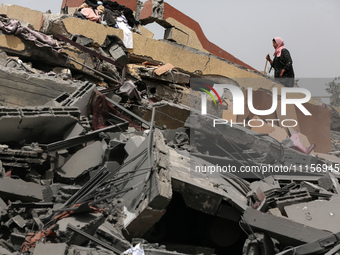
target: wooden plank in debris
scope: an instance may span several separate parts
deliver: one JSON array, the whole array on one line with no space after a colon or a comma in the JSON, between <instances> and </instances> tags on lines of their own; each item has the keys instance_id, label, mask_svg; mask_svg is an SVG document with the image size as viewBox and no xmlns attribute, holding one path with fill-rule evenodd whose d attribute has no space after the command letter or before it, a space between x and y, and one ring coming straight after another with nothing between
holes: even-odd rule
<instances>
[{"instance_id":1,"label":"wooden plank in debris","mask_svg":"<svg viewBox=\"0 0 340 255\"><path fill-rule=\"evenodd\" d=\"M170 63L168 63L154 70L155 73L160 76L161 75L174 68L174 66Z\"/></svg>"}]
</instances>

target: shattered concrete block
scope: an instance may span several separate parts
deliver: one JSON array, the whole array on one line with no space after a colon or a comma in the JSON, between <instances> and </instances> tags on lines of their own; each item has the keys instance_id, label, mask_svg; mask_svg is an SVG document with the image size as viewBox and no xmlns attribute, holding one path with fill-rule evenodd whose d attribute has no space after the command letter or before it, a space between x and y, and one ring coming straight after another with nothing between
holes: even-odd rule
<instances>
[{"instance_id":1,"label":"shattered concrete block","mask_svg":"<svg viewBox=\"0 0 340 255\"><path fill-rule=\"evenodd\" d=\"M45 17L44 24L44 33L60 34L60 30L56 29L56 27L61 27L64 37L72 34L77 34L94 40L95 43L102 45L106 39L107 35L116 35L123 40L123 32L121 29L117 29L99 24L88 20L84 20L68 16L68 17L62 19L61 21L57 19L49 18ZM62 24L60 25L57 24Z\"/></svg>"},{"instance_id":2,"label":"shattered concrete block","mask_svg":"<svg viewBox=\"0 0 340 255\"><path fill-rule=\"evenodd\" d=\"M268 212L270 214L276 216L282 216L282 215L281 211L277 208L271 208L273 209L269 209Z\"/></svg>"},{"instance_id":3,"label":"shattered concrete block","mask_svg":"<svg viewBox=\"0 0 340 255\"><path fill-rule=\"evenodd\" d=\"M155 21L163 23L165 22L164 19L164 1L150 0L145 2L139 14L143 25L148 24Z\"/></svg>"},{"instance_id":4,"label":"shattered concrete block","mask_svg":"<svg viewBox=\"0 0 340 255\"><path fill-rule=\"evenodd\" d=\"M8 199L13 201L14 200L20 200L24 202L29 202L42 201L43 199L43 193L44 187L40 185L33 183L26 182L20 179L13 179L8 177L6 178L0 178L0 195L3 199L7 200Z\"/></svg>"},{"instance_id":5,"label":"shattered concrete block","mask_svg":"<svg viewBox=\"0 0 340 255\"><path fill-rule=\"evenodd\" d=\"M13 168L11 169L20 168L24 168L29 169L33 166L38 165L43 165L48 159L48 157L38 145L33 145L29 146L25 146L20 149L12 149L7 147L9 146L0 146L0 159L2 163L2 165L6 168Z\"/></svg>"},{"instance_id":6,"label":"shattered concrete block","mask_svg":"<svg viewBox=\"0 0 340 255\"><path fill-rule=\"evenodd\" d=\"M106 142L103 149L104 143L97 141L76 152L57 172L62 178L70 179L74 179L82 174L87 170L98 165L102 164L104 155L106 148Z\"/></svg>"},{"instance_id":7,"label":"shattered concrete block","mask_svg":"<svg viewBox=\"0 0 340 255\"><path fill-rule=\"evenodd\" d=\"M25 235L24 235L17 233L11 233L10 239L12 244L14 245L18 245L21 246L25 240ZM0 250L0 254L2 254L1 252Z\"/></svg>"},{"instance_id":8,"label":"shattered concrete block","mask_svg":"<svg viewBox=\"0 0 340 255\"><path fill-rule=\"evenodd\" d=\"M96 233L99 239L107 240L111 245L119 250L123 250L124 251L130 248L131 244L127 241L125 239L117 230L112 224L107 221L106 221L98 228Z\"/></svg>"},{"instance_id":9,"label":"shattered concrete block","mask_svg":"<svg viewBox=\"0 0 340 255\"><path fill-rule=\"evenodd\" d=\"M146 67L145 66L135 65L129 65L129 69L130 73L132 72L135 76L145 78L150 78L154 80L159 80L174 83L167 86L177 89L181 91L185 89L184 88L180 86L175 86L175 84L189 84L190 82L190 75L171 69L166 69L174 65L168 64L154 70ZM156 73L159 71L159 74ZM159 83L156 84L159 86Z\"/></svg>"},{"instance_id":10,"label":"shattered concrete block","mask_svg":"<svg viewBox=\"0 0 340 255\"><path fill-rule=\"evenodd\" d=\"M72 79L72 75L71 70L67 68L56 67L52 69L52 72L57 73L55 74L63 79L63 80Z\"/></svg>"},{"instance_id":11,"label":"shattered concrete block","mask_svg":"<svg viewBox=\"0 0 340 255\"><path fill-rule=\"evenodd\" d=\"M154 130L154 138L153 140L156 145L151 154L149 159L147 151L150 136L131 154L126 159L124 162L130 162L118 172L121 174L128 173L133 169L148 169L152 168L157 170L151 172L147 171L143 174L139 174L125 184L121 189L133 188L122 196L124 203L124 212L128 215L124 221L124 226L126 230L126 234L130 237L136 237L141 236L147 232L165 213L165 209L169 202L172 195L170 176L165 174L160 173L162 169L161 164L154 161L154 157L159 158L159 154L163 153L161 144L165 142L159 129ZM147 177L146 186L140 184L146 180ZM146 192L144 196L138 196L142 192ZM137 157L137 160L130 161L131 159ZM153 165L149 166L151 162ZM140 199L136 199L136 194L138 198ZM165 157L164 160L168 160ZM156 152L158 156L155 155Z\"/></svg>"},{"instance_id":12,"label":"shattered concrete block","mask_svg":"<svg viewBox=\"0 0 340 255\"><path fill-rule=\"evenodd\" d=\"M10 219L8 223L5 223L9 226L12 222L16 224L18 227L23 228L26 226L26 220L23 219L20 215L16 215L16 216Z\"/></svg>"},{"instance_id":13,"label":"shattered concrete block","mask_svg":"<svg viewBox=\"0 0 340 255\"><path fill-rule=\"evenodd\" d=\"M66 243L41 243L41 242L37 244L34 250L33 255L44 255L48 254L59 255L65 255L68 247Z\"/></svg>"},{"instance_id":14,"label":"shattered concrete block","mask_svg":"<svg viewBox=\"0 0 340 255\"><path fill-rule=\"evenodd\" d=\"M81 245L85 243L88 239L75 233L67 228L67 225L70 224L87 233L88 234L93 235L96 231L99 226L104 223L105 219L104 215L100 213L89 213L85 214L79 214L65 218L57 222L59 232L61 236L65 238L67 244Z\"/></svg>"},{"instance_id":15,"label":"shattered concrete block","mask_svg":"<svg viewBox=\"0 0 340 255\"><path fill-rule=\"evenodd\" d=\"M61 95L49 102L48 103L47 105L50 106L68 107L72 106L74 107L78 107L80 111L82 116L88 116L88 112L87 107L88 103L93 91L96 87L96 85L89 82L85 82L80 85L72 94L66 93L61 94Z\"/></svg>"},{"instance_id":16,"label":"shattered concrete block","mask_svg":"<svg viewBox=\"0 0 340 255\"><path fill-rule=\"evenodd\" d=\"M119 63L124 66L129 63L129 60L126 54L122 48L117 44L115 44L111 46L110 45L109 52L113 59Z\"/></svg>"},{"instance_id":17,"label":"shattered concrete block","mask_svg":"<svg viewBox=\"0 0 340 255\"><path fill-rule=\"evenodd\" d=\"M43 16L43 22L40 30L42 33L49 34L61 34L67 36L65 35L69 35L63 26L62 20L66 18L69 18L69 15L59 14L52 14L44 13Z\"/></svg>"},{"instance_id":18,"label":"shattered concrete block","mask_svg":"<svg viewBox=\"0 0 340 255\"><path fill-rule=\"evenodd\" d=\"M44 75L34 74L29 74L24 71L5 67L0 69L0 87L3 96L0 97L0 101L3 106L16 106L14 107L23 106L25 107L30 106L40 106L45 104L49 101L59 96L61 92L66 92L71 93L75 91L78 83L76 82L65 81ZM0 40L0 44L4 41Z\"/></svg>"},{"instance_id":19,"label":"shattered concrete block","mask_svg":"<svg viewBox=\"0 0 340 255\"><path fill-rule=\"evenodd\" d=\"M184 45L188 45L189 37L189 35L183 31L175 27L170 27L172 28L168 28L165 30L164 39L174 41L180 44Z\"/></svg>"},{"instance_id":20,"label":"shattered concrete block","mask_svg":"<svg viewBox=\"0 0 340 255\"><path fill-rule=\"evenodd\" d=\"M81 45L89 47L94 43L94 40L90 38L86 37L82 35L77 35L73 34L70 39Z\"/></svg>"},{"instance_id":21,"label":"shattered concrete block","mask_svg":"<svg viewBox=\"0 0 340 255\"><path fill-rule=\"evenodd\" d=\"M59 108L39 107L13 108L0 107L0 142L4 143L14 141L20 142L21 141L26 141L26 143L36 142L43 143L48 143L54 141L62 140L64 133L70 126L78 121L80 113L78 108L70 107Z\"/></svg>"},{"instance_id":22,"label":"shattered concrete block","mask_svg":"<svg viewBox=\"0 0 340 255\"><path fill-rule=\"evenodd\" d=\"M124 147L124 148L128 155L129 155L139 147L145 139L145 137L139 136L132 136L134 137L130 137L125 146Z\"/></svg>"},{"instance_id":23,"label":"shattered concrete block","mask_svg":"<svg viewBox=\"0 0 340 255\"><path fill-rule=\"evenodd\" d=\"M88 116L88 111L87 107L93 91L96 87L96 85L92 83L88 82L85 82L82 86L78 87L78 89L71 94L68 98L61 102L60 103L61 106L65 107L69 107L73 106L74 107L78 107L80 111L82 116Z\"/></svg>"}]
</instances>

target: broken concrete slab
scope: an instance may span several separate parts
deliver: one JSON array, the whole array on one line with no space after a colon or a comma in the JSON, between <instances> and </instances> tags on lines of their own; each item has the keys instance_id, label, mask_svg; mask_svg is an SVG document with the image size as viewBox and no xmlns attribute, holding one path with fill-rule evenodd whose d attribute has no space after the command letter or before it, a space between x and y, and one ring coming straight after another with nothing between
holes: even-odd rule
<instances>
[{"instance_id":1,"label":"broken concrete slab","mask_svg":"<svg viewBox=\"0 0 340 255\"><path fill-rule=\"evenodd\" d=\"M317 229L321 229L329 231L336 233L340 232L339 225L334 223L339 221L339 216L337 212L339 211L340 199L337 195L328 201L326 200L317 200L309 202L303 203L298 203L284 207L287 217L291 220Z\"/></svg>"},{"instance_id":2,"label":"broken concrete slab","mask_svg":"<svg viewBox=\"0 0 340 255\"><path fill-rule=\"evenodd\" d=\"M156 129L154 132L150 131L148 136L140 146L131 154L125 159L126 164L123 163L124 167L119 171L119 175L136 176L119 187L119 189L128 190L122 196L124 203L124 212L128 215L124 221L125 234L130 238L140 236L146 233L165 213L165 209L171 198L172 194L170 181L170 177L167 173L166 165L168 160L165 155L166 149L160 130ZM138 169L144 169L141 175L138 171ZM142 196L137 195L138 199L136 199L136 194L146 194Z\"/></svg>"},{"instance_id":3,"label":"broken concrete slab","mask_svg":"<svg viewBox=\"0 0 340 255\"><path fill-rule=\"evenodd\" d=\"M40 106L57 97L62 93L65 92L71 93L75 91L78 83L76 82L65 81L61 79L55 79L55 78L40 74L28 74L27 72L9 68L1 67L0 70L0 87L3 95L0 99L0 102L5 106Z\"/></svg>"},{"instance_id":4,"label":"broken concrete slab","mask_svg":"<svg viewBox=\"0 0 340 255\"><path fill-rule=\"evenodd\" d=\"M68 230L68 224L75 226L79 229L93 236L98 227L105 221L105 216L101 213L89 213L87 214L79 214L62 219L57 223L59 232L62 237L66 239L66 244L81 245L88 241L88 239L73 232Z\"/></svg>"},{"instance_id":5,"label":"broken concrete slab","mask_svg":"<svg viewBox=\"0 0 340 255\"><path fill-rule=\"evenodd\" d=\"M138 79L144 78L148 78L150 79L164 81L170 83L174 83L169 85L165 85L170 86L177 88L179 90L184 90L184 88L180 86L175 86L175 84L179 84L183 85L185 84L189 84L190 80L190 75L184 73L177 70L172 70L173 66L170 64L162 66L158 68L154 67L150 68L144 65L136 64L129 64L129 72L135 77L140 78ZM159 74L156 73L157 70Z\"/></svg>"},{"instance_id":6,"label":"broken concrete slab","mask_svg":"<svg viewBox=\"0 0 340 255\"><path fill-rule=\"evenodd\" d=\"M15 223L19 228L23 228L25 227L27 222L19 215L17 215L13 217L8 221L7 220L6 225L9 226L13 223Z\"/></svg>"},{"instance_id":7,"label":"broken concrete slab","mask_svg":"<svg viewBox=\"0 0 340 255\"><path fill-rule=\"evenodd\" d=\"M59 108L39 107L15 108L0 107L0 139L1 143L13 141L19 142L25 140L27 144L31 142L48 143L53 141L57 141L63 138L63 134L68 128L79 120L80 113L78 108L70 107ZM8 130L12 131L9 134Z\"/></svg>"},{"instance_id":8,"label":"broken concrete slab","mask_svg":"<svg viewBox=\"0 0 340 255\"><path fill-rule=\"evenodd\" d=\"M13 201L16 200L20 200L24 202L31 202L42 201L43 199L43 193L44 187L40 185L34 183L28 182L26 182L20 179L13 179L8 177L6 178L0 178L0 195L2 199L8 200L8 199Z\"/></svg>"},{"instance_id":9,"label":"broken concrete slab","mask_svg":"<svg viewBox=\"0 0 340 255\"><path fill-rule=\"evenodd\" d=\"M133 136L129 138L124 147L128 155L129 155L139 147L145 139L145 137L139 136Z\"/></svg>"},{"instance_id":10,"label":"broken concrete slab","mask_svg":"<svg viewBox=\"0 0 340 255\"><path fill-rule=\"evenodd\" d=\"M117 230L112 224L107 221L106 221L97 229L96 234L100 240L107 240L111 245L119 250L123 250L124 251L130 248L131 244L127 241L124 238Z\"/></svg>"},{"instance_id":11,"label":"broken concrete slab","mask_svg":"<svg viewBox=\"0 0 340 255\"><path fill-rule=\"evenodd\" d=\"M281 217L276 216L260 212L251 208L247 208L243 216L245 225L244 227L248 229L247 224L256 232L262 232L266 233L271 237L277 239L281 245L295 246L316 241L320 239L327 238L333 234L331 232L318 229L311 227L292 221L287 218Z\"/></svg>"},{"instance_id":12,"label":"broken concrete slab","mask_svg":"<svg viewBox=\"0 0 340 255\"><path fill-rule=\"evenodd\" d=\"M92 95L93 90L97 87L96 86L95 84L89 82L85 82L78 86L78 87L72 94L68 95L69 94L64 94L57 98L53 100L52 100L51 104L61 107L78 107L82 116L88 116L88 111L87 106Z\"/></svg>"},{"instance_id":13,"label":"broken concrete slab","mask_svg":"<svg viewBox=\"0 0 340 255\"><path fill-rule=\"evenodd\" d=\"M25 146L20 149L12 149L8 147L10 146L4 145L0 145L0 159L4 167L8 169L23 168L29 169L33 166L39 165L43 165L48 159L47 154L43 152L43 151L37 144L33 144L30 146Z\"/></svg>"},{"instance_id":14,"label":"broken concrete slab","mask_svg":"<svg viewBox=\"0 0 340 255\"><path fill-rule=\"evenodd\" d=\"M104 154L107 146L105 142L97 141L76 152L57 172L61 178L65 179L69 179L73 180L91 168L98 166L103 163Z\"/></svg>"},{"instance_id":15,"label":"broken concrete slab","mask_svg":"<svg viewBox=\"0 0 340 255\"><path fill-rule=\"evenodd\" d=\"M192 156L180 154L173 149L169 148L169 168L171 177L173 190L182 194L187 206L196 210L209 214L215 215L220 208L221 204L224 199L231 202L240 212L246 209L247 206L246 191L241 192L242 188L238 187L238 182L228 181L229 177L222 178L222 174L217 172L213 173L207 173L202 169L198 170L196 166L208 166L212 164L200 159ZM237 179L234 175L233 177Z\"/></svg>"},{"instance_id":16,"label":"broken concrete slab","mask_svg":"<svg viewBox=\"0 0 340 255\"><path fill-rule=\"evenodd\" d=\"M61 255L65 255L68 247L66 243L43 243L39 242L34 249L33 255L44 255L48 254Z\"/></svg>"}]
</instances>

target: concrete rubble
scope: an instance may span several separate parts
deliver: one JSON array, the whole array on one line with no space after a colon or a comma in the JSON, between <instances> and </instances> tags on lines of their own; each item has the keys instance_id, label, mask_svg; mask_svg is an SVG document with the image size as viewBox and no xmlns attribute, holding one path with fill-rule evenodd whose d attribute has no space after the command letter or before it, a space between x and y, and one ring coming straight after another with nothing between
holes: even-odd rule
<instances>
[{"instance_id":1,"label":"concrete rubble","mask_svg":"<svg viewBox=\"0 0 340 255\"><path fill-rule=\"evenodd\" d=\"M276 81L265 76L203 38L200 30L187 20L180 24L174 15L179 12L163 1L149 1L143 4L128 0L123 13L127 15L134 10L136 19L131 28L133 48L126 47L123 30L65 14L65 10L78 6L62 4L64 14L43 14L20 6L0 5L0 34L0 254L52 254L61 255L92 254L120 254L139 244L146 254L340 254L339 204L340 198L339 172L340 140L337 109L329 109L310 101L307 107L316 119L303 117L296 108L292 109L290 118L298 118L300 126L296 130L279 125L255 127L236 125L210 125L217 116L231 116L232 96L225 90L220 106L216 107L209 98L207 106L208 115L200 115L202 93L197 88L197 84L229 83L242 88L253 86L255 103L259 109L268 109L266 102L272 87L282 87ZM275 172L239 171L220 172L208 170L218 165L233 166L238 169L245 166L289 169ZM167 29L164 40L153 40L148 30L141 25L156 21ZM261 119L249 113L232 117L238 122ZM319 129L309 129L316 122L323 123ZM256 79L254 83L242 78ZM280 117L276 111L271 118ZM25 32L21 34L12 27ZM88 0L87 4L97 4Z\"/></svg>"}]
</instances>

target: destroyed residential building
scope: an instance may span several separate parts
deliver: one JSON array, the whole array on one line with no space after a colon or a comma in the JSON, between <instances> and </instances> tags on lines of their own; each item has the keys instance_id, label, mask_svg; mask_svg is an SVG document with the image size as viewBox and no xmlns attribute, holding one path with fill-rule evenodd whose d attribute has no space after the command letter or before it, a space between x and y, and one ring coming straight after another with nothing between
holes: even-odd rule
<instances>
[{"instance_id":1,"label":"destroyed residential building","mask_svg":"<svg viewBox=\"0 0 340 255\"><path fill-rule=\"evenodd\" d=\"M208 41L197 23L165 2L149 0L144 3L132 0L115 2L115 6L126 15L133 15L134 29L128 32L123 29L72 16L84 1L69 0L62 3L63 14L48 14L14 5L0 5L0 158L0 254L121 254L133 246L142 248L148 254L340 254L340 232L338 212L340 188L339 183L339 108L320 105L313 99L303 105L313 116L305 116L296 105L288 105L287 118L297 120L298 125L293 128L265 119L282 119L280 108L267 116L257 116L248 110L242 115L233 115L233 98L227 90L223 91L220 105L214 103L213 99L207 98L207 114L201 114L203 87L210 87L216 84L230 84L240 89L253 88L253 103L256 109L265 110L271 108L272 88L281 88L280 84ZM143 26L154 21L165 28L164 40L154 40L152 32ZM256 121L264 125L212 125L214 119L230 119L238 123ZM229 166L229 171L213 171L218 166ZM97 7L97 2L85 1L86 3ZM319 129L309 128L319 122ZM126 42L126 35L133 41Z\"/></svg>"}]
</instances>

